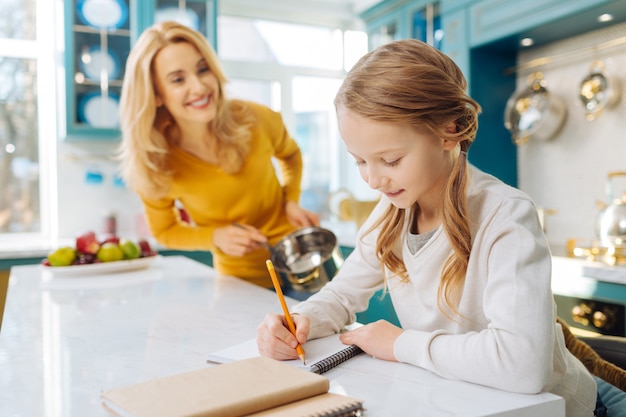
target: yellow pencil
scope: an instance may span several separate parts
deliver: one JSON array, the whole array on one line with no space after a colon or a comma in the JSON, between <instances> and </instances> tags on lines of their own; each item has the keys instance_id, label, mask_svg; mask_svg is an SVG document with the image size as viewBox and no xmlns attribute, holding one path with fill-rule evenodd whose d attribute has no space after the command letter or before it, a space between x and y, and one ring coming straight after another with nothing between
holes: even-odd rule
<instances>
[{"instance_id":1,"label":"yellow pencil","mask_svg":"<svg viewBox=\"0 0 626 417\"><path fill-rule=\"evenodd\" d=\"M289 329L294 336L296 336L296 329L285 301L283 293L272 262L270 260L266 260L266 265L271 277L274 286L283 310ZM302 360L303 364L306 364L305 358L305 354L304 350L299 343L296 348L299 358Z\"/></svg>"}]
</instances>

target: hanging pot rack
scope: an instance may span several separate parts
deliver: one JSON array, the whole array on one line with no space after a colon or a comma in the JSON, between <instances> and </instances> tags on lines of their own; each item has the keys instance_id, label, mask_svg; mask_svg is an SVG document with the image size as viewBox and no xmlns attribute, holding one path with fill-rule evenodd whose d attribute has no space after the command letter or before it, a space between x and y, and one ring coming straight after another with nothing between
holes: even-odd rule
<instances>
[{"instance_id":1,"label":"hanging pot rack","mask_svg":"<svg viewBox=\"0 0 626 417\"><path fill-rule=\"evenodd\" d=\"M565 61L579 60L598 53L598 52L624 45L626 45L626 36L624 36L591 46L575 50L543 57L536 58L524 63L504 69L504 74L509 75L530 70L549 65L561 63Z\"/></svg>"}]
</instances>

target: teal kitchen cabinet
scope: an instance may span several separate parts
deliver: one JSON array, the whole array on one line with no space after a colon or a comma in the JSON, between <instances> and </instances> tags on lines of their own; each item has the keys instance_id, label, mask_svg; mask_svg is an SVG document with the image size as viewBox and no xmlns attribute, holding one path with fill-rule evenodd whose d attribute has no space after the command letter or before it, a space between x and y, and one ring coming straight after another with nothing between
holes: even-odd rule
<instances>
[{"instance_id":1,"label":"teal kitchen cabinet","mask_svg":"<svg viewBox=\"0 0 626 417\"><path fill-rule=\"evenodd\" d=\"M188 0L181 2L177 0L157 0L149 1L127 0L66 0L64 4L65 54L64 58L65 70L65 139L70 140L101 139L115 140L120 138L118 108L127 57L134 42L142 31L156 21L165 20L175 20L200 30L212 44L216 45L216 0Z\"/></svg>"},{"instance_id":2,"label":"teal kitchen cabinet","mask_svg":"<svg viewBox=\"0 0 626 417\"><path fill-rule=\"evenodd\" d=\"M195 29L204 34L211 44L215 48L217 44L217 27L216 23L217 15L217 0L175 0L154 0L152 1L136 1L137 5L137 14L140 18L138 25L139 33L149 26L154 22L169 20L177 21Z\"/></svg>"},{"instance_id":3,"label":"teal kitchen cabinet","mask_svg":"<svg viewBox=\"0 0 626 417\"><path fill-rule=\"evenodd\" d=\"M505 38L542 25L553 24L558 25L558 20L581 11L607 4L612 2L605 0L528 0L522 1L500 0L473 1L469 8L471 23L471 29L469 33L470 41L470 46L474 47Z\"/></svg>"},{"instance_id":4,"label":"teal kitchen cabinet","mask_svg":"<svg viewBox=\"0 0 626 417\"><path fill-rule=\"evenodd\" d=\"M184 256L209 266L213 267L213 257L211 252L207 251L193 251L179 250L165 249L161 249L157 252L163 256Z\"/></svg>"},{"instance_id":5,"label":"teal kitchen cabinet","mask_svg":"<svg viewBox=\"0 0 626 417\"><path fill-rule=\"evenodd\" d=\"M108 2L101 2L86 0L65 0L65 34L66 138L71 139L88 136L99 139L119 137L119 128L118 105L124 73L124 65L131 46L131 30L136 27L136 16L130 11L129 0L112 0Z\"/></svg>"},{"instance_id":6,"label":"teal kitchen cabinet","mask_svg":"<svg viewBox=\"0 0 626 417\"><path fill-rule=\"evenodd\" d=\"M431 0L414 0L409 2L400 0L385 0L362 12L360 17L366 24L366 31L368 35L369 48L373 49L390 41L409 38L419 39L439 48L442 34L439 7L439 2Z\"/></svg>"},{"instance_id":7,"label":"teal kitchen cabinet","mask_svg":"<svg viewBox=\"0 0 626 417\"><path fill-rule=\"evenodd\" d=\"M444 39L440 49L454 60L456 64L460 67L464 74L469 74L469 67L470 63L469 56L469 13L467 8L459 7L453 8L448 10L444 9L445 5L450 3L442 3L441 17Z\"/></svg>"}]
</instances>

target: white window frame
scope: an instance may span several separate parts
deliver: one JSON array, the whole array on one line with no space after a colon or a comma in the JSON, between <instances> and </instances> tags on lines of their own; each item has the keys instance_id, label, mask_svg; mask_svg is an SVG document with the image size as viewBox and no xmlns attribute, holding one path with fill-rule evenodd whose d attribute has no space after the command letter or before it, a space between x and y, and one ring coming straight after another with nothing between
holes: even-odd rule
<instances>
[{"instance_id":1,"label":"white window frame","mask_svg":"<svg viewBox=\"0 0 626 417\"><path fill-rule=\"evenodd\" d=\"M58 130L57 125L58 116L55 110L57 106L56 97L57 85L55 76L57 69L57 46L55 42L58 28L54 16L58 15L58 9L63 7L63 1L36 0L36 40L8 39L4 38L0 39L0 56L9 58L24 59L34 59L37 63L37 109L39 170L40 216L41 229L39 233L6 233L0 234L0 250L8 252L15 251L36 250L39 245L43 248L49 247L58 234L55 221L57 217L56 202L56 195L57 183L56 178Z\"/></svg>"}]
</instances>

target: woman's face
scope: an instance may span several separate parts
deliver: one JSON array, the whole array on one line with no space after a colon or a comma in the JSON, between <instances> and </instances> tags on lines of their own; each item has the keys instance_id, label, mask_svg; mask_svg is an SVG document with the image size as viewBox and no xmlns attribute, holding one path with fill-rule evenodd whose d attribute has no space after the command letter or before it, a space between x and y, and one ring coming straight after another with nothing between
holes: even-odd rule
<instances>
[{"instance_id":1,"label":"woman's face","mask_svg":"<svg viewBox=\"0 0 626 417\"><path fill-rule=\"evenodd\" d=\"M157 106L165 106L179 125L201 124L205 125L215 117L219 90L218 81L206 61L194 46L186 42L166 45L154 58L154 67L157 96Z\"/></svg>"},{"instance_id":2,"label":"woman's face","mask_svg":"<svg viewBox=\"0 0 626 417\"><path fill-rule=\"evenodd\" d=\"M426 134L419 133L407 126L370 120L346 109L339 109L338 114L339 129L348 151L355 159L362 178L371 188L379 191L387 196L393 205L402 209L410 208L416 201L423 208L437 206L446 181L450 174L454 161L451 152L457 143Z\"/></svg>"}]
</instances>

